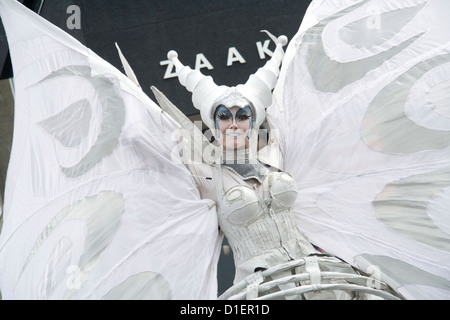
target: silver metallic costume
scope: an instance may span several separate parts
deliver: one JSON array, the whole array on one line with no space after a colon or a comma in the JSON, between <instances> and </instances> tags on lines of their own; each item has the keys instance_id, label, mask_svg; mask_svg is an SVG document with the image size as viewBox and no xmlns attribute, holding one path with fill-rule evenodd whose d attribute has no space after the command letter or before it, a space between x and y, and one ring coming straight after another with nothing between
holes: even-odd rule
<instances>
[{"instance_id":1,"label":"silver metallic costume","mask_svg":"<svg viewBox=\"0 0 450 320\"><path fill-rule=\"evenodd\" d=\"M220 145L213 145L194 136L198 133L194 126L158 90L153 90L162 108L181 124L191 136L190 143L182 145L184 155L200 154L200 162L190 161L186 164L191 173L203 199L212 199L216 205L220 229L228 240L232 249L236 271L234 282L235 286L229 289L221 298L253 299L259 297L298 299L367 299L375 295L391 299L398 299L387 292L370 288L371 279L361 276L350 265L331 255L320 252L301 234L297 226L293 212L293 208L298 192L296 182L289 174L278 168L283 159L275 138L264 147L257 151L257 130L265 117L265 109L271 102L271 91L275 85L279 67L284 53L282 48L287 42L284 36L277 38L269 34L278 47L270 60L252 76L246 84L235 87L216 86L210 77L203 76L198 70L193 70L182 65L176 53L172 51L167 55L176 65L180 83L193 93L193 103L200 111L204 122L215 134L216 139L219 134L218 121L212 118L217 107L231 108L237 106L241 109L250 106L253 113L251 133L247 135L249 147L245 150L227 150ZM205 144L213 151L213 156L205 150ZM381 289L381 284L377 282L376 287ZM336 286L344 291L336 291ZM270 283L264 287L263 282Z\"/></svg>"}]
</instances>

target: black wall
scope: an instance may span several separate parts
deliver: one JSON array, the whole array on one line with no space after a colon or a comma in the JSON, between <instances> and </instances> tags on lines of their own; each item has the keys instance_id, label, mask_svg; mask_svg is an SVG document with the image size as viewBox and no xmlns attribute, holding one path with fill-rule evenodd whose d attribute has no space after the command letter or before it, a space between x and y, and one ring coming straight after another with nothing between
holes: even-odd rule
<instances>
[{"instance_id":1,"label":"black wall","mask_svg":"<svg viewBox=\"0 0 450 320\"><path fill-rule=\"evenodd\" d=\"M139 81L145 92L153 99L149 86L154 85L163 92L182 110L188 115L199 113L191 104L191 96L178 82L177 78L163 79L168 66L161 66L159 62L167 60L167 52L172 49L177 50L181 62L194 68L197 54L203 54L214 69L201 68L202 72L213 76L216 83L230 86L245 82L265 61L260 59L256 44L269 38L259 30L266 29L275 35L286 34L290 40L298 30L309 0L229 0L225 1L201 0L190 1L184 0L129 0L45 0L41 6L41 0L24 0L24 4L37 11L41 8L40 15L69 33L106 60L122 70L121 64L114 43L118 43L122 51L134 70ZM3 79L11 76L8 63L6 38L2 27L0 34L0 64L3 68ZM66 10L73 4L80 8L80 29L69 29L67 21L72 19L74 12ZM234 46L247 63L234 62L231 66L227 66L228 49ZM274 50L273 42L268 49Z\"/></svg>"}]
</instances>

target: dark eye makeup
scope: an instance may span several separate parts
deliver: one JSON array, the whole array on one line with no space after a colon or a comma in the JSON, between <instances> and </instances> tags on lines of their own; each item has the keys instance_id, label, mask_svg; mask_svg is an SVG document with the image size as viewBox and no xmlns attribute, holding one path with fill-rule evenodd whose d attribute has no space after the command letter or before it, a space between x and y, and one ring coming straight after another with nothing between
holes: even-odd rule
<instances>
[{"instance_id":1,"label":"dark eye makeup","mask_svg":"<svg viewBox=\"0 0 450 320\"><path fill-rule=\"evenodd\" d=\"M223 105L219 105L216 109L215 115L215 119L218 120L228 120L233 118L233 116L230 110L224 106Z\"/></svg>"},{"instance_id":2,"label":"dark eye makeup","mask_svg":"<svg viewBox=\"0 0 450 320\"><path fill-rule=\"evenodd\" d=\"M219 120L229 120L233 119L233 115L231 111L226 107L223 105L219 105L216 109L214 117L216 121ZM250 120L252 117L252 112L249 106L239 109L236 113L235 118L237 121L241 121Z\"/></svg>"}]
</instances>

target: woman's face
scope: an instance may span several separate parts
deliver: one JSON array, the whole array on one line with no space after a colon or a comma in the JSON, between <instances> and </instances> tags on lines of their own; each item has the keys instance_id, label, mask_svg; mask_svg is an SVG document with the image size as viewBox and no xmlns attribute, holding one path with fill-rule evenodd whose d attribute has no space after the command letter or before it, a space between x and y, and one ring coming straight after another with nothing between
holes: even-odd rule
<instances>
[{"instance_id":1,"label":"woman's face","mask_svg":"<svg viewBox=\"0 0 450 320\"><path fill-rule=\"evenodd\" d=\"M216 110L215 115L215 120L217 132L216 137L223 148L228 150L233 149L241 149L248 148L249 144L249 131L252 126L252 112L249 106L242 108L235 106L228 108L222 105L219 105Z\"/></svg>"}]
</instances>

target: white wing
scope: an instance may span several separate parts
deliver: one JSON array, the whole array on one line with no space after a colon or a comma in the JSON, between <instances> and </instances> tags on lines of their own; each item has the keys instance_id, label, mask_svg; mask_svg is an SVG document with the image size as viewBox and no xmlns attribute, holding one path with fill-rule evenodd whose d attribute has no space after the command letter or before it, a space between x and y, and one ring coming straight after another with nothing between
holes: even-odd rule
<instances>
[{"instance_id":1,"label":"white wing","mask_svg":"<svg viewBox=\"0 0 450 320\"><path fill-rule=\"evenodd\" d=\"M0 285L4 299L209 299L217 297L216 269L219 251L219 242L215 210L202 200L187 169L172 157L178 147L172 136L176 124L152 102L134 82L68 35L13 0L1 0L0 12L7 34L15 76L15 129L6 185L3 228L0 240Z\"/></svg>"},{"instance_id":2,"label":"white wing","mask_svg":"<svg viewBox=\"0 0 450 320\"><path fill-rule=\"evenodd\" d=\"M298 225L312 242L374 276L380 275L400 293L411 299L450 299L450 27L447 16L450 9L450 2L441 0L377 1L347 1L313 1L306 14L302 26L288 48L281 75L280 85L275 91L277 105L268 110L274 126L280 130L285 169L294 175L300 188L296 209Z\"/></svg>"}]
</instances>

